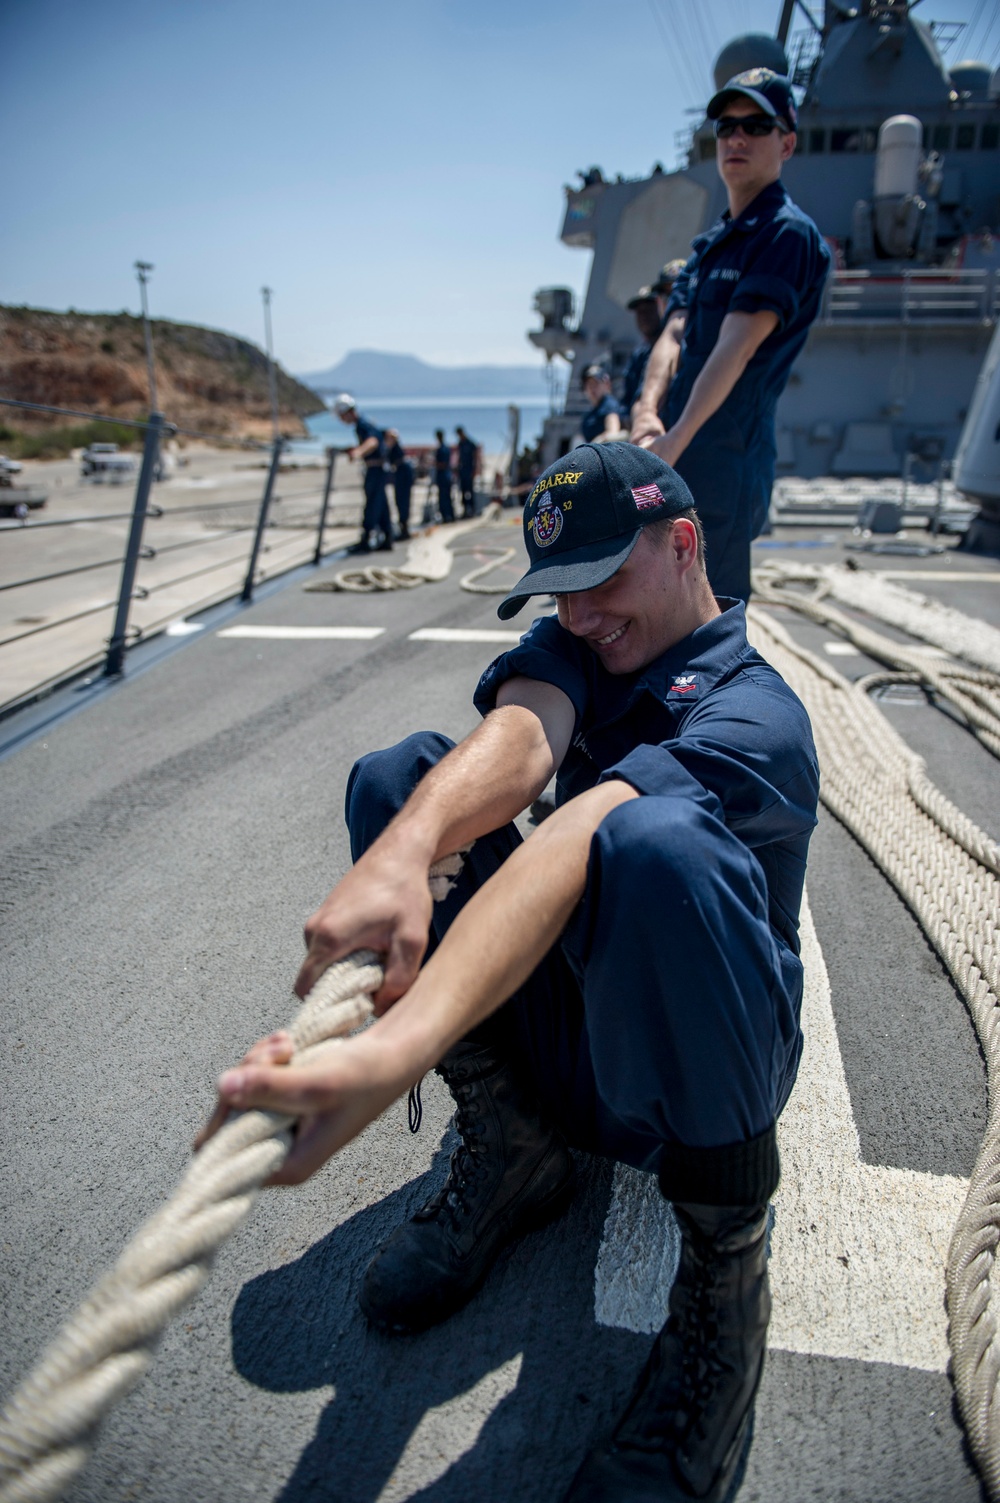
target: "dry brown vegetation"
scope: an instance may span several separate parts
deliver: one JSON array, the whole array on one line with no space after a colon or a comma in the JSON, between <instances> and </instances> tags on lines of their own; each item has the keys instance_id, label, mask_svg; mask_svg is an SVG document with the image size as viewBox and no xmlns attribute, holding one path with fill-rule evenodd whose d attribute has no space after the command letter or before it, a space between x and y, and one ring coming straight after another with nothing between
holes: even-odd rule
<instances>
[{"instance_id":1,"label":"dry brown vegetation","mask_svg":"<svg viewBox=\"0 0 1000 1503\"><path fill-rule=\"evenodd\" d=\"M119 418L143 419L149 411L146 359L141 319L132 315L64 313L17 307L0 307L0 396ZM269 438L271 425L266 354L251 342L217 330L154 319L152 324L159 406L169 420L181 426L234 437ZM277 384L281 430L292 437L304 433L303 418L322 409L322 399L278 367ZM65 420L5 407L0 414L9 449L18 435L41 437Z\"/></svg>"}]
</instances>

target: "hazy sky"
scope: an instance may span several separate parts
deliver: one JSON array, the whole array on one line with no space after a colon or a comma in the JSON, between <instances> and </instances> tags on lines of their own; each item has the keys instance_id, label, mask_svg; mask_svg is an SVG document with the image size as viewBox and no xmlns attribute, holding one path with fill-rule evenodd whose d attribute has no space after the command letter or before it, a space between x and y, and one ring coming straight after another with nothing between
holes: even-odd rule
<instances>
[{"instance_id":1,"label":"hazy sky","mask_svg":"<svg viewBox=\"0 0 1000 1503\"><path fill-rule=\"evenodd\" d=\"M658 158L675 165L675 135L711 93L711 63L722 44L740 30L775 30L780 0L281 0L89 0L3 0L0 11L4 131L0 301L63 309L137 309L134 259L153 261L153 314L226 328L262 341L261 284L272 285L276 353L292 371L318 370L358 347L410 352L440 363L527 363L539 358L525 340L534 289L553 282L584 288L590 257L558 243L563 183L593 162L610 174L643 175ZM920 17L971 23L948 60L973 54L1000 61L1000 12L994 0L923 0Z\"/></svg>"}]
</instances>

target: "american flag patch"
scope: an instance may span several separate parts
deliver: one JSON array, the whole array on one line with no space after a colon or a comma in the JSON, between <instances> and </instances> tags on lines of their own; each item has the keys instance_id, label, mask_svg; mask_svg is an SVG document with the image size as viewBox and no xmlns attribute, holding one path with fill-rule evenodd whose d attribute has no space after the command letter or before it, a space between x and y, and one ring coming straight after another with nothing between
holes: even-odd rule
<instances>
[{"instance_id":1,"label":"american flag patch","mask_svg":"<svg viewBox=\"0 0 1000 1503\"><path fill-rule=\"evenodd\" d=\"M655 482L647 485L631 489L631 493L634 499L637 509L641 510L655 508L663 504L665 499Z\"/></svg>"}]
</instances>

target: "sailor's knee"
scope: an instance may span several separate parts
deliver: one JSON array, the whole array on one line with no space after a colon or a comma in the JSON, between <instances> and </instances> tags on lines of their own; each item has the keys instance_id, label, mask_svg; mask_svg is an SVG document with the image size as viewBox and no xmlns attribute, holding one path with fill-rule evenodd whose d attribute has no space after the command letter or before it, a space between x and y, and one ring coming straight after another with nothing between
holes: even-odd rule
<instances>
[{"instance_id":1,"label":"sailor's knee","mask_svg":"<svg viewBox=\"0 0 1000 1503\"><path fill-rule=\"evenodd\" d=\"M366 754L356 761L348 778L345 801L345 816L351 840L352 855L355 860L378 836L405 803L426 773L442 759L455 743L438 732L425 731L412 734L394 746Z\"/></svg>"},{"instance_id":2,"label":"sailor's knee","mask_svg":"<svg viewBox=\"0 0 1000 1503\"><path fill-rule=\"evenodd\" d=\"M723 833L718 820L691 800L680 797L644 795L619 805L603 820L596 837L603 872L622 890L636 890L640 893L664 893L664 883L683 886L694 885L705 870L713 846Z\"/></svg>"}]
</instances>

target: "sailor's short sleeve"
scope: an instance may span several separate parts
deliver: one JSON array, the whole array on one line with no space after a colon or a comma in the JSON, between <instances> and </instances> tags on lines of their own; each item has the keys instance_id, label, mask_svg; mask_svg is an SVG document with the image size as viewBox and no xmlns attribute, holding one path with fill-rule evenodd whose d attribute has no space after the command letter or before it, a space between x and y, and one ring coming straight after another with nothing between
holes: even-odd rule
<instances>
[{"instance_id":1,"label":"sailor's short sleeve","mask_svg":"<svg viewBox=\"0 0 1000 1503\"><path fill-rule=\"evenodd\" d=\"M698 263L698 254L696 251L689 259L679 273L674 283L664 316L664 326L675 313L685 313L689 305L689 286L690 278Z\"/></svg>"},{"instance_id":2,"label":"sailor's short sleeve","mask_svg":"<svg viewBox=\"0 0 1000 1503\"><path fill-rule=\"evenodd\" d=\"M495 707L497 694L502 684L512 678L521 676L552 684L562 690L572 702L576 715L576 731L584 713L589 693L587 679L581 661L579 643L551 617L537 619L518 645L497 658L482 675L473 698L475 707L483 717Z\"/></svg>"},{"instance_id":3,"label":"sailor's short sleeve","mask_svg":"<svg viewBox=\"0 0 1000 1503\"><path fill-rule=\"evenodd\" d=\"M773 311L778 317L780 330L787 327L795 318L804 299L825 275L826 265L818 235L811 225L802 220L782 219L775 222L773 235L769 235L754 256L737 284L729 304L729 312Z\"/></svg>"}]
</instances>

